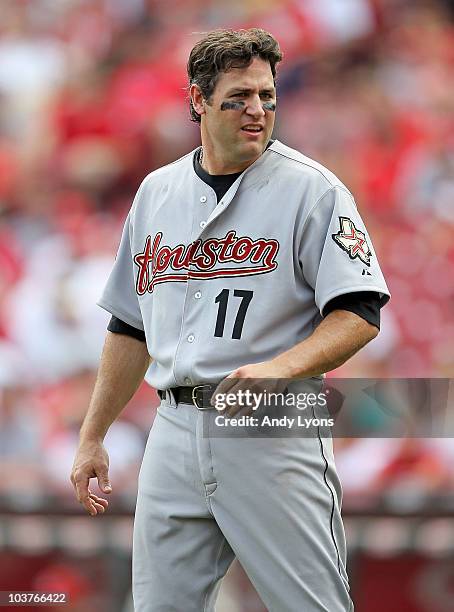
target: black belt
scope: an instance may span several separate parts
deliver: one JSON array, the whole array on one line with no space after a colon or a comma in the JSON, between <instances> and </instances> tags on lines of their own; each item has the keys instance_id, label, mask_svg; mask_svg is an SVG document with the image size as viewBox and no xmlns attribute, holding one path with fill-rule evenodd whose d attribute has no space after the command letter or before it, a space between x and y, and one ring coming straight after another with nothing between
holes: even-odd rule
<instances>
[{"instance_id":1,"label":"black belt","mask_svg":"<svg viewBox=\"0 0 454 612\"><path fill-rule=\"evenodd\" d=\"M210 401L217 385L207 384L202 384L192 387L177 387L169 389L172 393L177 403L192 404L201 410L213 408ZM161 391L159 396L162 396L165 392Z\"/></svg>"}]
</instances>

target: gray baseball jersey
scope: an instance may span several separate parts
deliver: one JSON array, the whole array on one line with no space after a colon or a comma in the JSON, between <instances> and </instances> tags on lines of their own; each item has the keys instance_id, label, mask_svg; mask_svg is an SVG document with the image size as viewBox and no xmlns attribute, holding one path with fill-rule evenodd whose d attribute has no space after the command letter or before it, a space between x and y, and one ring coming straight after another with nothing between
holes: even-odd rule
<instances>
[{"instance_id":1,"label":"gray baseball jersey","mask_svg":"<svg viewBox=\"0 0 454 612\"><path fill-rule=\"evenodd\" d=\"M214 191L196 175L193 165L193 152L147 176L139 188L125 225L115 264L99 304L112 314L133 326L144 330L149 353L153 360L146 378L157 389L219 381L241 365L269 360L309 336L319 322L324 305L338 295L360 291L376 291L387 301L389 293L369 236L350 192L335 175L318 163L276 140L259 159L244 171L218 203Z\"/></svg>"}]
</instances>

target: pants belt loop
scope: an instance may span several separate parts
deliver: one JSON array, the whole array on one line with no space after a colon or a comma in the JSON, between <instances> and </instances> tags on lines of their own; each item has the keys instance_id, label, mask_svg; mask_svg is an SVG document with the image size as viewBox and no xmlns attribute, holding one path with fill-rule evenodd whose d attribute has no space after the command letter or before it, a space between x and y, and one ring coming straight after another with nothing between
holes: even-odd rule
<instances>
[{"instance_id":1,"label":"pants belt loop","mask_svg":"<svg viewBox=\"0 0 454 612\"><path fill-rule=\"evenodd\" d=\"M165 389L167 390L157 390L157 394L160 400L165 402L173 406L174 406L178 405L173 394L170 389Z\"/></svg>"},{"instance_id":2,"label":"pants belt loop","mask_svg":"<svg viewBox=\"0 0 454 612\"><path fill-rule=\"evenodd\" d=\"M166 397L166 401L172 406L176 407L177 405L177 403L174 395L170 389L168 389L165 391Z\"/></svg>"}]
</instances>

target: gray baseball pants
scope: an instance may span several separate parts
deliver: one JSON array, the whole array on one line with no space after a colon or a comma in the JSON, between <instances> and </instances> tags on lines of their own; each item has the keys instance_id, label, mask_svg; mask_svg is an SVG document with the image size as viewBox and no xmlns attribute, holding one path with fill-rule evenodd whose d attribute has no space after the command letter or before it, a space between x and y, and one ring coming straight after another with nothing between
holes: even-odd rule
<instances>
[{"instance_id":1,"label":"gray baseball pants","mask_svg":"<svg viewBox=\"0 0 454 612\"><path fill-rule=\"evenodd\" d=\"M354 608L349 596L346 569L346 547L340 512L341 491L334 465L331 439L318 437L298 438L204 437L203 432L204 419L214 419L218 413L214 410L199 410L193 405L175 403L170 392L162 402L149 436L140 473L133 542L133 596L135 612L213 612L220 582L235 557L239 560L267 609L273 612L350 612Z\"/></svg>"}]
</instances>

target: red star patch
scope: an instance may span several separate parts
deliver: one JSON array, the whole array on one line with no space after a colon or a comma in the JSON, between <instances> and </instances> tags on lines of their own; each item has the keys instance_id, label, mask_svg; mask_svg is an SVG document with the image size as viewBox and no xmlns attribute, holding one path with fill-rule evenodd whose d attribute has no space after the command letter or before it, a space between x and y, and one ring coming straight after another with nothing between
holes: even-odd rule
<instances>
[{"instance_id":1,"label":"red star patch","mask_svg":"<svg viewBox=\"0 0 454 612\"><path fill-rule=\"evenodd\" d=\"M347 253L351 259L359 258L362 262L368 266L370 266L371 251L366 239L365 233L357 229L355 225L351 219L347 217L339 217L340 229L336 234L332 234L332 237L336 243Z\"/></svg>"}]
</instances>

